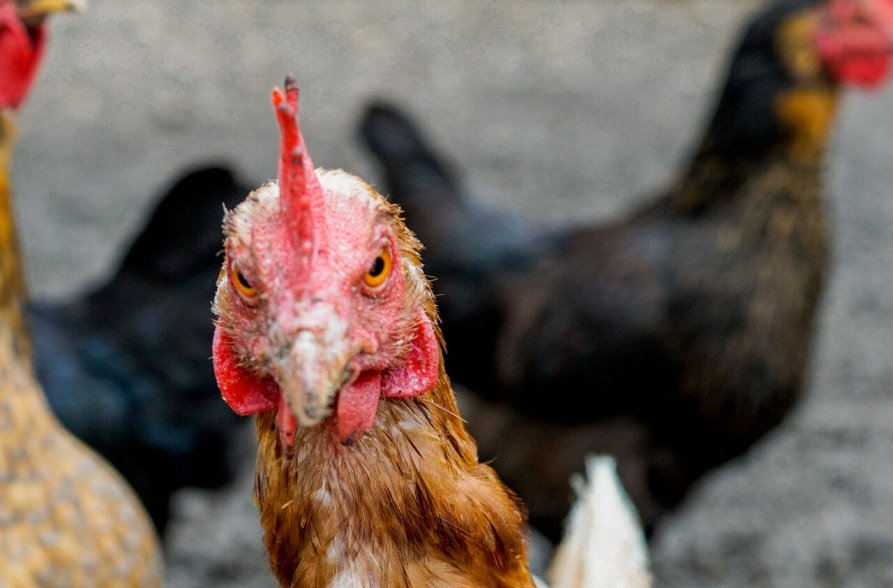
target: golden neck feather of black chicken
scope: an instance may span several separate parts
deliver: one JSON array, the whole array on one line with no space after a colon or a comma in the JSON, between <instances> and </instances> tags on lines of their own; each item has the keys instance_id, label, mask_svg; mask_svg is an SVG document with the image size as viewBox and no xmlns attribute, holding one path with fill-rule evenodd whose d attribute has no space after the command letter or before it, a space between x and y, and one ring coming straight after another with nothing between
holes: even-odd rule
<instances>
[{"instance_id":1,"label":"golden neck feather of black chicken","mask_svg":"<svg viewBox=\"0 0 893 588\"><path fill-rule=\"evenodd\" d=\"M14 353L21 361L30 361L30 340L24 316L24 306L26 298L25 282L21 262L21 253L18 238L12 201L11 171L12 151L15 138L15 129L12 118L8 112L0 110L0 337L11 341Z\"/></svg>"},{"instance_id":2,"label":"golden neck feather of black chicken","mask_svg":"<svg viewBox=\"0 0 893 588\"><path fill-rule=\"evenodd\" d=\"M523 535L523 517L515 496L502 485L491 468L478 462L476 443L467 432L458 411L450 384L442 365L436 387L418 398L381 400L374 426L355 444L345 447L332 442L331 432L324 426L297 430L294 456L283 453L276 429L276 412L261 413L256 422L259 444L256 496L273 569L283 586L329 586L338 579L347 585L422 586L435 577L450 586L534 586L527 567Z\"/></svg>"},{"instance_id":3,"label":"golden neck feather of black chicken","mask_svg":"<svg viewBox=\"0 0 893 588\"><path fill-rule=\"evenodd\" d=\"M759 183L764 175L791 180L790 190L773 190L771 194L779 195L786 194L819 203L822 193L820 189L826 154L837 104L836 92L827 89L811 88L793 91L778 98L777 105L778 113L794 130L789 139L768 149L757 157L733 154L717 149L714 135L708 134L685 174L675 183L670 192L669 201L673 206L688 212L696 212L710 205L735 199L736 195L745 190L749 198L764 195L748 190L748 186ZM815 188L810 190L802 190L808 186Z\"/></svg>"},{"instance_id":4,"label":"golden neck feather of black chicken","mask_svg":"<svg viewBox=\"0 0 893 588\"><path fill-rule=\"evenodd\" d=\"M671 191L669 202L682 210L695 211L711 204L729 199L765 174L790 177L801 187L805 182L819 185L839 103L839 83L831 79L816 50L814 40L815 18L807 11L780 24L760 43L746 41L755 34L751 31L732 60L727 80L710 123L686 173L680 178ZM797 196L819 198L821 191L800 191ZM778 174L781 168L787 168L792 173ZM759 197L748 190L748 197Z\"/></svg>"},{"instance_id":5,"label":"golden neck feather of black chicken","mask_svg":"<svg viewBox=\"0 0 893 588\"><path fill-rule=\"evenodd\" d=\"M778 156L807 168L817 169L821 167L827 150L838 108L839 84L831 79L815 47L815 18L808 13L791 19L779 27L774 36L780 70L786 72L790 80L768 99L781 137L777 149L782 153Z\"/></svg>"}]
</instances>

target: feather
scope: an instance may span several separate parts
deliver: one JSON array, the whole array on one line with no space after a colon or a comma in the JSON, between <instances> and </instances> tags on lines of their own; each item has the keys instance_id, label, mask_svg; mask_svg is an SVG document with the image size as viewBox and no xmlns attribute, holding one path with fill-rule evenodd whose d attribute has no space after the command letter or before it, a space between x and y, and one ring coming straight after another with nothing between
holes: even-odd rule
<instances>
[{"instance_id":1,"label":"feather","mask_svg":"<svg viewBox=\"0 0 893 588\"><path fill-rule=\"evenodd\" d=\"M588 457L586 465L586 479L579 475L571 481L577 493L577 500L566 523L565 535L547 574L554 588L648 588L653 584L648 569L648 551L643 531L634 507L624 490L618 477L614 460L608 456Z\"/></svg>"}]
</instances>

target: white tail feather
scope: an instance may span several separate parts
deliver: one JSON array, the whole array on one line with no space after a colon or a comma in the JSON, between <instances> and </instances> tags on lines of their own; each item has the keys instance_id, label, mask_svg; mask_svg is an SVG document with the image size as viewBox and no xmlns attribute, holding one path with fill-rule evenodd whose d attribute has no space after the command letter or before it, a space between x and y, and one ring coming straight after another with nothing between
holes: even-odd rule
<instances>
[{"instance_id":1,"label":"white tail feather","mask_svg":"<svg viewBox=\"0 0 893 588\"><path fill-rule=\"evenodd\" d=\"M553 588L649 588L653 583L648 567L648 552L643 532L634 507L625 492L616 473L616 465L612 457L596 456L587 459L587 482L579 475L571 481L579 497L567 520L565 535L547 574Z\"/></svg>"}]
</instances>

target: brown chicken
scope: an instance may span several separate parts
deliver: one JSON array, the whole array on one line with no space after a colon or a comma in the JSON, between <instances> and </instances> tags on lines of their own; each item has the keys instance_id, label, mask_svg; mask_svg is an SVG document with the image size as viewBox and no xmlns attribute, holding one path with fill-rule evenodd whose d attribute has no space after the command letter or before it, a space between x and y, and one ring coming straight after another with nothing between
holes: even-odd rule
<instances>
[{"instance_id":1,"label":"brown chicken","mask_svg":"<svg viewBox=\"0 0 893 588\"><path fill-rule=\"evenodd\" d=\"M401 115L381 106L370 110L363 123L364 137L385 166L390 196L406 210L408 222L427 246L428 269L434 276L455 379L493 402L465 412L484 455L495 457L494 467L530 508L531 523L555 540L569 506L565 480L592 452L616 455L621 477L649 528L677 506L704 473L743 453L784 419L803 392L816 310L826 271L828 240L823 187L827 148L842 92L851 87L876 87L888 80L893 48L893 3L889 0L775 0L753 17L732 56L727 80L694 156L669 189L622 219L593 226L574 226L549 236L517 217L483 209L463 194L459 184ZM559 393L563 402L542 402Z\"/></svg>"},{"instance_id":2,"label":"brown chicken","mask_svg":"<svg viewBox=\"0 0 893 588\"><path fill-rule=\"evenodd\" d=\"M22 312L25 295L11 202L9 175L13 134L11 111L20 104L35 74L46 37L43 19L48 12L72 8L74 3L64 0L0 1L0 585L11 588L29 588L37 586L158 586L161 581L161 562L153 529L141 505L119 475L61 427L48 409L42 390L33 377L29 343Z\"/></svg>"},{"instance_id":3,"label":"brown chicken","mask_svg":"<svg viewBox=\"0 0 893 588\"><path fill-rule=\"evenodd\" d=\"M256 496L273 571L283 586L306 587L345 586L533 586L522 538L523 516L514 495L501 484L492 469L478 462L476 447L460 419L443 365L435 304L419 258L419 243L402 222L399 211L364 182L342 171L314 170L297 123L297 89L289 79L285 95L277 90L273 98L283 137L278 183L264 185L225 218L226 258L214 304L218 318L213 351L215 371L223 396L239 414L256 413L259 445Z\"/></svg>"}]
</instances>

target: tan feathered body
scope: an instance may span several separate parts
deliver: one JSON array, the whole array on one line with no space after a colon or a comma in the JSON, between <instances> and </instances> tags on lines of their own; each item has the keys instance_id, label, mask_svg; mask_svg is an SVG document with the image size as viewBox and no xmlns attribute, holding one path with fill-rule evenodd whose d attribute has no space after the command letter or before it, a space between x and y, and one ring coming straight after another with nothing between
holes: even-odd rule
<instances>
[{"instance_id":1,"label":"tan feathered body","mask_svg":"<svg viewBox=\"0 0 893 588\"><path fill-rule=\"evenodd\" d=\"M9 173L14 126L6 113L0 111L0 585L5 588L64 587L160 586L161 582L161 560L154 531L143 508L130 488L107 464L62 428L48 408L42 390L32 374L29 343L22 311L25 295L11 200Z\"/></svg>"}]
</instances>

